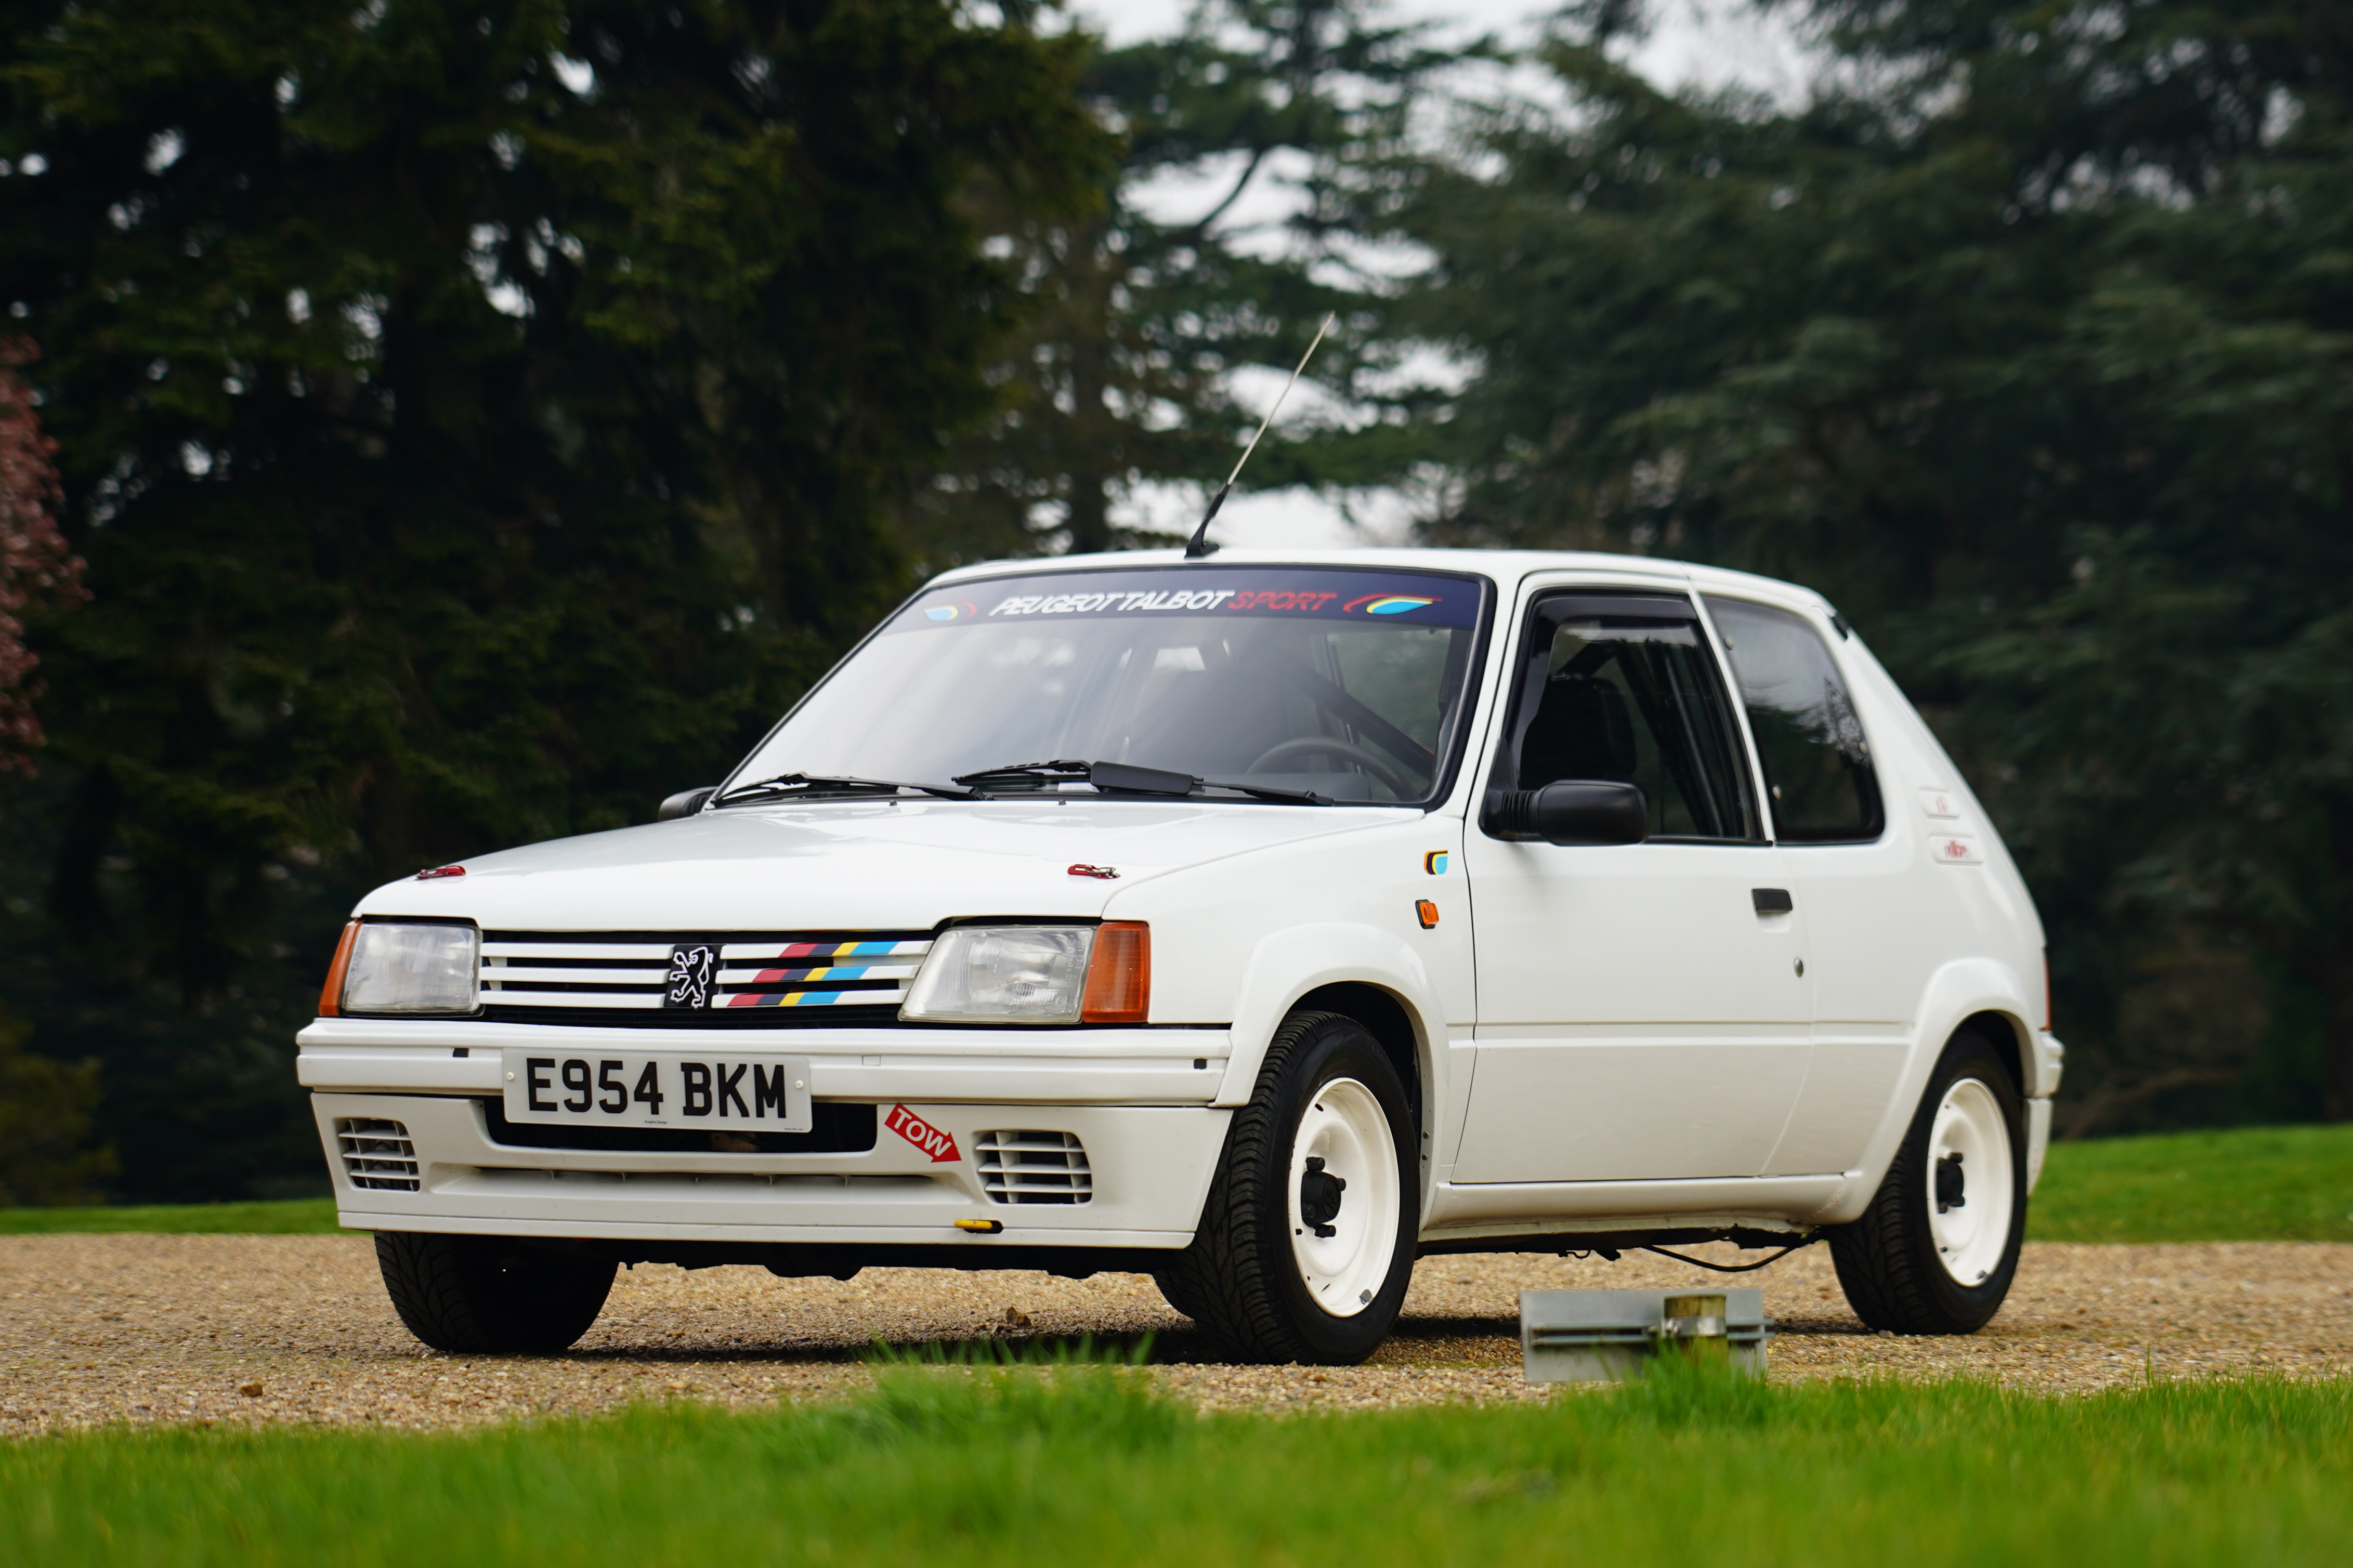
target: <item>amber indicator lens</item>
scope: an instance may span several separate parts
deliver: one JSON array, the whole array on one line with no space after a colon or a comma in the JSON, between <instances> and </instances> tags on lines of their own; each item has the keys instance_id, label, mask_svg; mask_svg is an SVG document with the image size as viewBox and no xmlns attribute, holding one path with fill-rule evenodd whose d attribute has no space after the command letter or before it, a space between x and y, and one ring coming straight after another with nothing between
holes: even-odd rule
<instances>
[{"instance_id":1,"label":"amber indicator lens","mask_svg":"<svg viewBox=\"0 0 2353 1568\"><path fill-rule=\"evenodd\" d=\"M1422 900L1416 902L1416 911L1421 927L1426 930L1433 928L1440 922L1440 910L1433 900Z\"/></svg>"},{"instance_id":2,"label":"amber indicator lens","mask_svg":"<svg viewBox=\"0 0 2353 1568\"><path fill-rule=\"evenodd\" d=\"M1090 960L1081 1008L1081 1022L1092 1024L1145 1024L1149 1007L1151 962L1148 925L1142 922L1105 922L1098 928Z\"/></svg>"},{"instance_id":3,"label":"amber indicator lens","mask_svg":"<svg viewBox=\"0 0 2353 1568\"><path fill-rule=\"evenodd\" d=\"M327 1017L339 1016L342 994L352 955L362 922L355 920L346 922L322 989L317 1016Z\"/></svg>"}]
</instances>

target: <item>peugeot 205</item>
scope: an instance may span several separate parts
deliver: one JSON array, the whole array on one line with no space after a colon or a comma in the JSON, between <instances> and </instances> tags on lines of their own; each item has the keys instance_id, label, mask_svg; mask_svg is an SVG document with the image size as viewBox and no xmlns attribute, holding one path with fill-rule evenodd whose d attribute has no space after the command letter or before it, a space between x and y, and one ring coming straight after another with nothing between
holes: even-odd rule
<instances>
[{"instance_id":1,"label":"peugeot 205","mask_svg":"<svg viewBox=\"0 0 2353 1568\"><path fill-rule=\"evenodd\" d=\"M652 824L489 854L389 884L360 901L299 1050L344 1226L372 1231L392 1303L418 1339L451 1352L553 1351L596 1320L619 1265L649 1260L845 1278L866 1265L1138 1272L1235 1357L1356 1363L1388 1333L1421 1255L1620 1249L1725 1239L1752 1250L1827 1239L1849 1301L1867 1324L1908 1334L1975 1331L2010 1289L2064 1055L2050 1031L2042 933L2026 888L1964 779L1888 675L1830 605L1806 589L1724 571L1598 554L1230 551L1207 561L1155 552L974 566L935 578L839 662L721 784L672 796Z\"/></svg>"}]
</instances>

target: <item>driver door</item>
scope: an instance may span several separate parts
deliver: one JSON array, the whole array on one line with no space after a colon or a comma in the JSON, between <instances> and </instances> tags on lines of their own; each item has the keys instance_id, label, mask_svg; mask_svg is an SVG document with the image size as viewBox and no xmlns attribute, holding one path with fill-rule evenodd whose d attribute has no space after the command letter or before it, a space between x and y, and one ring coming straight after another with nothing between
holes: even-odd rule
<instances>
[{"instance_id":1,"label":"driver door","mask_svg":"<svg viewBox=\"0 0 2353 1568\"><path fill-rule=\"evenodd\" d=\"M1686 596L1583 591L1538 598L1516 647L1513 703L1491 787L1530 789L1565 778L1634 783L1645 795L1651 837L1642 844L1567 847L1469 827L1463 852L1473 901L1479 1012L1477 1060L1455 1184L1749 1176L1762 1170L1794 1104L1807 1068L1811 1008L1800 913L1788 907L1791 877L1781 851L1764 841L1746 755L1707 630Z\"/></svg>"}]
</instances>

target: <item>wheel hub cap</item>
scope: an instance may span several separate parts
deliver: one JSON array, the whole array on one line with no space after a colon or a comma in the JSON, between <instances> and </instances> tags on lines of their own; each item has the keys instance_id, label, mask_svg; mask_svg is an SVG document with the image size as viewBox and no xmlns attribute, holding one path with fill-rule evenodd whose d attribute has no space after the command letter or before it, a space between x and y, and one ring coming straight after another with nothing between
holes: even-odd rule
<instances>
[{"instance_id":1,"label":"wheel hub cap","mask_svg":"<svg viewBox=\"0 0 2353 1568\"><path fill-rule=\"evenodd\" d=\"M1331 1223L1339 1214L1346 1184L1345 1179L1329 1173L1325 1169L1325 1162L1321 1156L1310 1156L1305 1163L1306 1170L1301 1180L1299 1194L1299 1211L1302 1219L1318 1238L1336 1236L1336 1229Z\"/></svg>"},{"instance_id":2,"label":"wheel hub cap","mask_svg":"<svg viewBox=\"0 0 2353 1568\"><path fill-rule=\"evenodd\" d=\"M1935 1173L1935 1199L1938 1214L1946 1213L1954 1208L1966 1206L1966 1187L1963 1154L1957 1152L1938 1159Z\"/></svg>"}]
</instances>

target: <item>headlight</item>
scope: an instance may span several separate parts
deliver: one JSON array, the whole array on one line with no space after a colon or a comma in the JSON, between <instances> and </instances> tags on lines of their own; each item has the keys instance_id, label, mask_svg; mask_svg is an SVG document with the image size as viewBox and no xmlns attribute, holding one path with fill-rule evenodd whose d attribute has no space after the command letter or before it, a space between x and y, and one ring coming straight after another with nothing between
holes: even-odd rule
<instances>
[{"instance_id":1,"label":"headlight","mask_svg":"<svg viewBox=\"0 0 2353 1568\"><path fill-rule=\"evenodd\" d=\"M477 1007L480 930L471 924L355 921L347 926L321 1000L321 1015L398 1013L428 1014L472 1013Z\"/></svg>"},{"instance_id":2,"label":"headlight","mask_svg":"<svg viewBox=\"0 0 2353 1568\"><path fill-rule=\"evenodd\" d=\"M1149 1009L1149 929L1138 922L1107 922L1100 926L973 926L951 928L936 939L902 1005L900 1017L910 1022L996 1022L1032 1024L1145 1023Z\"/></svg>"}]
</instances>

